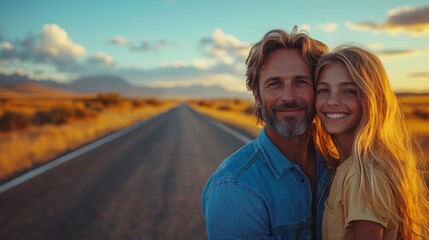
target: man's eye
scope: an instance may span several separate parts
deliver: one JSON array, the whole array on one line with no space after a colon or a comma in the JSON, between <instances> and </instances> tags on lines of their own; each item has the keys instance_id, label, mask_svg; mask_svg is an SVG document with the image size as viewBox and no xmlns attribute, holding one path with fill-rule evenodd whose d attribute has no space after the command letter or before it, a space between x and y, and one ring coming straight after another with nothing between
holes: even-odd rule
<instances>
[{"instance_id":1,"label":"man's eye","mask_svg":"<svg viewBox=\"0 0 429 240\"><path fill-rule=\"evenodd\" d=\"M296 85L303 85L307 84L307 82L303 80L298 80L294 83L296 83Z\"/></svg>"},{"instance_id":2,"label":"man's eye","mask_svg":"<svg viewBox=\"0 0 429 240\"><path fill-rule=\"evenodd\" d=\"M268 86L269 87L276 87L280 86L280 82L271 82L273 83L269 83Z\"/></svg>"}]
</instances>

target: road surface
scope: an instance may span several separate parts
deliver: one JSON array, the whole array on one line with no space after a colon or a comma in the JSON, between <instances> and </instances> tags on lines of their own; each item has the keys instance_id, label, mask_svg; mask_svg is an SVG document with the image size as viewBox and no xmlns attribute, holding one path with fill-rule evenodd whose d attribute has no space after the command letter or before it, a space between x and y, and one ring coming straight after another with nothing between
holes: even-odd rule
<instances>
[{"instance_id":1,"label":"road surface","mask_svg":"<svg viewBox=\"0 0 429 240\"><path fill-rule=\"evenodd\" d=\"M101 239L206 239L204 221L201 212L201 193L207 179L224 158L244 145L243 141L218 127L185 105L180 106L147 121L140 127L128 133L20 184L0 194L0 239L6 240L69 239L83 240Z\"/></svg>"}]
</instances>

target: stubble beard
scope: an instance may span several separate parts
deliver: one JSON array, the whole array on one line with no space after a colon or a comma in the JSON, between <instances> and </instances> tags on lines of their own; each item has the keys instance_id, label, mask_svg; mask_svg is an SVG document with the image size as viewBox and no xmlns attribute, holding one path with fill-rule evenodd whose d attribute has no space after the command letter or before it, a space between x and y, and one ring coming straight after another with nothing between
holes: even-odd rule
<instances>
[{"instance_id":1,"label":"stubble beard","mask_svg":"<svg viewBox=\"0 0 429 240\"><path fill-rule=\"evenodd\" d=\"M261 108L262 117L264 121L268 126L272 128L280 135L286 137L290 137L302 135L309 127L314 118L315 114L314 109L310 109L308 105L303 103L301 104L295 102L291 103L286 103L275 105L269 110L263 105ZM298 122L298 118L293 116L285 117L281 120L276 117L276 112L281 109L292 109L296 108L303 108L306 114L303 120Z\"/></svg>"}]
</instances>

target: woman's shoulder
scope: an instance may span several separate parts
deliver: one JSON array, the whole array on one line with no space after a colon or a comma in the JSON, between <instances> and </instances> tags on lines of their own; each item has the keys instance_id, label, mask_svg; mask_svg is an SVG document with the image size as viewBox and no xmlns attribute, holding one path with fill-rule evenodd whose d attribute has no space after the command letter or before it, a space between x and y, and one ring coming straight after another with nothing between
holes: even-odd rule
<instances>
[{"instance_id":1,"label":"woman's shoulder","mask_svg":"<svg viewBox=\"0 0 429 240\"><path fill-rule=\"evenodd\" d=\"M337 166L335 173L335 174L337 177L338 178L342 178L345 180L356 177L357 173L356 168L355 158L352 156L351 156L345 160Z\"/></svg>"}]
</instances>

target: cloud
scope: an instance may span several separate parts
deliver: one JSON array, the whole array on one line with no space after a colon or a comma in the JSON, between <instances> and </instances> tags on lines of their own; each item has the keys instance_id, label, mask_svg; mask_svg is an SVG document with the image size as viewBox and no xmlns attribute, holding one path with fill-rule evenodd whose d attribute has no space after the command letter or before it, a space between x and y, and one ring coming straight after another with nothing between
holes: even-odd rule
<instances>
[{"instance_id":1,"label":"cloud","mask_svg":"<svg viewBox=\"0 0 429 240\"><path fill-rule=\"evenodd\" d=\"M232 35L225 34L221 29L215 29L211 37L203 37L200 41L200 49L205 55L218 60L219 62L228 63L232 66L234 62L244 63L250 49L250 44L242 41Z\"/></svg>"},{"instance_id":2,"label":"cloud","mask_svg":"<svg viewBox=\"0 0 429 240\"><path fill-rule=\"evenodd\" d=\"M8 51L13 50L14 47L13 46L10 42L3 42L0 47L0 49Z\"/></svg>"},{"instance_id":3,"label":"cloud","mask_svg":"<svg viewBox=\"0 0 429 240\"><path fill-rule=\"evenodd\" d=\"M152 41L144 40L144 39L137 45L134 44L129 40L124 37L120 36L115 36L110 39L109 40L108 42L114 45L121 46L128 46L131 51L136 51L134 52L143 51L157 51L166 47L167 43L163 40Z\"/></svg>"},{"instance_id":4,"label":"cloud","mask_svg":"<svg viewBox=\"0 0 429 240\"><path fill-rule=\"evenodd\" d=\"M60 70L75 70L79 67L77 62L77 58L86 55L86 49L69 38L68 33L56 24L44 24L42 31L39 35L28 34L23 40L15 40L13 43L9 42L1 46L0 59L8 60L15 60L28 61L36 63L47 63L55 65Z\"/></svg>"},{"instance_id":5,"label":"cloud","mask_svg":"<svg viewBox=\"0 0 429 240\"><path fill-rule=\"evenodd\" d=\"M176 68L189 67L190 65L187 61L181 60L180 61L170 62L165 62L161 64L162 68Z\"/></svg>"},{"instance_id":6,"label":"cloud","mask_svg":"<svg viewBox=\"0 0 429 240\"><path fill-rule=\"evenodd\" d=\"M186 61L182 60L182 61L169 62L165 62L161 64L162 68L171 68L192 67L196 69L197 70L208 70L217 64L215 60L211 59L195 59L191 61Z\"/></svg>"},{"instance_id":7,"label":"cloud","mask_svg":"<svg viewBox=\"0 0 429 240\"><path fill-rule=\"evenodd\" d=\"M61 60L66 59L72 59L79 56L85 55L86 51L84 47L80 45L73 42L68 36L67 32L55 24L45 24L43 28L42 36L40 41L35 45L36 49L42 53L46 54L50 56L55 59Z\"/></svg>"},{"instance_id":8,"label":"cloud","mask_svg":"<svg viewBox=\"0 0 429 240\"><path fill-rule=\"evenodd\" d=\"M424 55L429 55L429 49L389 49L391 50L386 50L375 53L380 57L386 60L400 58L412 57Z\"/></svg>"},{"instance_id":9,"label":"cloud","mask_svg":"<svg viewBox=\"0 0 429 240\"><path fill-rule=\"evenodd\" d=\"M385 19L385 20L379 23L373 22L346 22L345 26L352 30L365 31L369 30L376 33L381 32L386 32L393 35L401 33L405 33L415 37L429 34L429 5L427 6L419 6L421 7L408 6L400 7L389 10Z\"/></svg>"},{"instance_id":10,"label":"cloud","mask_svg":"<svg viewBox=\"0 0 429 240\"><path fill-rule=\"evenodd\" d=\"M410 77L419 78L429 78L429 72L416 72L414 73L410 73L409 75Z\"/></svg>"},{"instance_id":11,"label":"cloud","mask_svg":"<svg viewBox=\"0 0 429 240\"><path fill-rule=\"evenodd\" d=\"M129 48L133 51L157 51L166 47L166 42L162 40L151 42L147 40L142 40L139 46L132 46Z\"/></svg>"},{"instance_id":12,"label":"cloud","mask_svg":"<svg viewBox=\"0 0 429 240\"><path fill-rule=\"evenodd\" d=\"M210 59L194 59L196 60L192 60L191 64L197 69L207 70L214 66L217 63L214 60Z\"/></svg>"},{"instance_id":13,"label":"cloud","mask_svg":"<svg viewBox=\"0 0 429 240\"><path fill-rule=\"evenodd\" d=\"M106 53L102 52L96 52L94 55L89 58L88 59L88 63L94 65L109 66L109 67L114 65L114 62L113 57Z\"/></svg>"},{"instance_id":14,"label":"cloud","mask_svg":"<svg viewBox=\"0 0 429 240\"><path fill-rule=\"evenodd\" d=\"M381 28L376 24L378 23L370 22L353 22L347 21L345 24L346 27L351 30L358 31L364 31L371 30L375 32L380 32L381 30Z\"/></svg>"},{"instance_id":15,"label":"cloud","mask_svg":"<svg viewBox=\"0 0 429 240\"><path fill-rule=\"evenodd\" d=\"M109 40L109 44L110 43L114 45L124 46L124 45L126 46L131 44L131 42L125 38L121 36L115 36Z\"/></svg>"},{"instance_id":16,"label":"cloud","mask_svg":"<svg viewBox=\"0 0 429 240\"><path fill-rule=\"evenodd\" d=\"M244 60L247 56L250 45L231 35L226 34L220 29L215 29L210 37L201 37L199 45L199 49L203 55L208 56L208 58L201 58L189 60L182 60L171 62L164 62L160 67L152 69L139 69L135 68L129 69L115 69L115 74L123 76L133 82L153 86L181 86L189 84L215 84L220 85L224 84L228 85L228 79L234 79L234 86L226 87L229 89L242 89L246 90L244 79ZM156 44L144 40L139 48L146 50L153 48ZM166 43L160 42L162 47ZM109 68L108 72L113 70ZM225 78L219 77L224 76Z\"/></svg>"},{"instance_id":17,"label":"cloud","mask_svg":"<svg viewBox=\"0 0 429 240\"><path fill-rule=\"evenodd\" d=\"M15 48L14 45L9 42L5 41L7 42L3 42L0 46L0 62L3 63L8 59L13 59L16 54Z\"/></svg>"},{"instance_id":18,"label":"cloud","mask_svg":"<svg viewBox=\"0 0 429 240\"><path fill-rule=\"evenodd\" d=\"M338 25L337 24L333 22L328 22L330 23L322 24L317 24L317 27L323 31L327 33L331 33L337 30L338 29Z\"/></svg>"},{"instance_id":19,"label":"cloud","mask_svg":"<svg viewBox=\"0 0 429 240\"><path fill-rule=\"evenodd\" d=\"M414 35L422 35L429 34L429 4L428 6L416 7L402 7L391 10L388 13L388 17L384 23L384 26L388 28L391 32L398 32L407 31Z\"/></svg>"},{"instance_id":20,"label":"cloud","mask_svg":"<svg viewBox=\"0 0 429 240\"><path fill-rule=\"evenodd\" d=\"M201 37L199 45L199 49L203 55L209 58L203 59L184 60L171 62L164 62L161 67L154 69L147 70L137 69L117 69L122 75L127 77L133 81L142 83L153 86L179 86L189 84L212 84L222 85L229 89L237 89L246 90L244 79L244 61L248 54L250 48L250 44L240 40L234 36L225 33L220 29L215 29L210 37ZM232 85L228 84L233 80L235 83Z\"/></svg>"},{"instance_id":21,"label":"cloud","mask_svg":"<svg viewBox=\"0 0 429 240\"><path fill-rule=\"evenodd\" d=\"M220 29L215 29L209 37L201 37L198 48L204 56L209 57L189 60L181 60L162 63L160 67L152 69L139 69L135 68L131 69L106 69L106 73L110 72L124 77L128 79L132 82L152 86L182 86L188 84L206 84L229 85L231 79L234 79L235 84L228 89L246 89L243 78L244 74L244 61L248 54L251 45L246 43L233 36L225 33ZM161 40L157 41L142 40L140 45L128 45L132 51L155 51L163 48L167 46L166 42ZM243 80L237 83L236 79Z\"/></svg>"}]
</instances>

